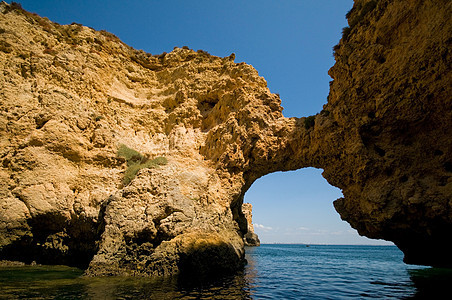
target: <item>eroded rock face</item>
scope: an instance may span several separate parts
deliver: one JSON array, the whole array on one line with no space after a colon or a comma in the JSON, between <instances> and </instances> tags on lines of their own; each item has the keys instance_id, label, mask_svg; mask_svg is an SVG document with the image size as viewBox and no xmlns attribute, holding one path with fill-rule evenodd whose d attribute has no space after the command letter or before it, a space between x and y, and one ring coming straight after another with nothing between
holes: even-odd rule
<instances>
[{"instance_id":1,"label":"eroded rock face","mask_svg":"<svg viewBox=\"0 0 452 300\"><path fill-rule=\"evenodd\" d=\"M260 241L257 234L254 232L254 228L252 220L252 204L248 203L243 203L242 207L242 211L247 222L247 232L244 237L244 240L245 246L260 246Z\"/></svg>"},{"instance_id":2,"label":"eroded rock face","mask_svg":"<svg viewBox=\"0 0 452 300\"><path fill-rule=\"evenodd\" d=\"M445 1L382 1L357 1L348 18L352 26L335 49L336 64L330 71L333 81L328 103L322 112L311 118L283 118L279 97L268 90L265 80L250 65L234 63L234 56L218 58L201 51L176 48L171 53L154 56L131 48L109 33L96 31L80 25L59 25L4 3L0 5L1 112L0 117L0 258L42 263L62 263L87 267L88 275L169 275L181 272L207 274L235 271L243 265L244 237L248 231L248 223L242 211L243 195L254 181L265 174L311 166L325 169L323 175L332 184L343 189L344 198L336 201L335 206L341 216L363 235L394 241L405 253L406 262L444 266L451 265L448 237L451 231L452 162L450 81L451 4ZM127 149L132 155L119 155L118 149Z\"/></svg>"},{"instance_id":3,"label":"eroded rock face","mask_svg":"<svg viewBox=\"0 0 452 300\"><path fill-rule=\"evenodd\" d=\"M250 160L243 156L241 147L247 147L247 152L253 151L253 146L246 144L253 134L255 144L260 136L272 135L275 120L282 120L280 127L285 127L279 98L268 91L265 80L249 65L234 63L234 55L223 58L214 57L204 52L178 48L168 54L154 56L130 48L108 33L95 31L77 24L61 26L2 2L0 24L3 49L0 53L3 73L1 79L1 169L0 252L3 259L70 264L88 268L88 275L166 275L178 273L182 269L204 273L235 270L243 265L243 237L248 227L240 207L244 191L244 168ZM149 167L147 163L162 157L165 163ZM136 167L136 175L129 171ZM119 149L126 153L121 157Z\"/></svg>"},{"instance_id":4,"label":"eroded rock face","mask_svg":"<svg viewBox=\"0 0 452 300\"><path fill-rule=\"evenodd\" d=\"M452 5L451 1L357 1L348 16L350 27L335 50L336 64L329 72L333 78L327 107L334 125L328 131L340 128L342 141L338 154L341 158L333 161L334 168L326 166L324 175L330 183L343 189L344 198L334 202L337 212L362 234L372 238L380 238L393 241L405 254L405 261L409 263L443 266L452 266L452 249L447 237L452 231L452 138L452 77L451 73L452 59L451 47L452 37L452 23L450 19ZM331 145L339 145L334 141L324 140Z\"/></svg>"}]
</instances>

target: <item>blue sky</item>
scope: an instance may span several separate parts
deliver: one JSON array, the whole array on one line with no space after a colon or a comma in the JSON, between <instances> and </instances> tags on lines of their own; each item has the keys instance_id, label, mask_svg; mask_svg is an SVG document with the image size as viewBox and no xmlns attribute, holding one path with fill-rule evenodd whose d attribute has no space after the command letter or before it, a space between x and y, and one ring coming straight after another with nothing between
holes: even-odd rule
<instances>
[{"instance_id":1,"label":"blue sky","mask_svg":"<svg viewBox=\"0 0 452 300\"><path fill-rule=\"evenodd\" d=\"M353 0L240 0L226 1L206 0L126 1L112 0L108 1L84 0L71 1L53 0L19 0L25 10L37 13L61 24L80 23L98 30L104 29L117 35L121 40L135 48L154 54L169 52L175 47L187 46L195 50L202 49L214 55L223 57L235 53L237 62L245 62L254 66L267 81L271 92L280 94L285 117L299 117L311 115L320 111L326 102L330 78L326 72L334 63L332 48L340 40L342 28L347 25L345 15L352 6ZM341 191L329 185L321 175L321 170L309 168L290 172L270 174L256 181L245 196L245 201L253 203L255 228L262 242L341 244L389 244L386 242L371 240L359 236L334 210L332 202L341 196Z\"/></svg>"}]
</instances>

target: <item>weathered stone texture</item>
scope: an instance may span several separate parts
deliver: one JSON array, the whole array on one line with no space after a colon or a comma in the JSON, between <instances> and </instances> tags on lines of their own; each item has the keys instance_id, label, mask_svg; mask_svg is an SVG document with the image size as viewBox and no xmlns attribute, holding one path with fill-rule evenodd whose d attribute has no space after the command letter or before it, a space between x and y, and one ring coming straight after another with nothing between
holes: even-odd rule
<instances>
[{"instance_id":1,"label":"weathered stone texture","mask_svg":"<svg viewBox=\"0 0 452 300\"><path fill-rule=\"evenodd\" d=\"M260 241L257 234L254 232L254 228L252 218L252 204L248 203L243 203L242 207L242 211L246 220L247 224L247 232L244 237L244 242L246 246L258 246L260 245Z\"/></svg>"},{"instance_id":2,"label":"weathered stone texture","mask_svg":"<svg viewBox=\"0 0 452 300\"><path fill-rule=\"evenodd\" d=\"M343 189L344 199L335 201L335 207L342 217L362 234L372 238L380 238L393 241L405 254L405 262L432 265L452 265L451 253L452 249L447 237L452 231L452 175L450 166L452 159L452 76L451 72L452 60L451 46L452 40L452 3L448 1L382 1L356 1L348 17L351 30L335 48L336 65L330 70L333 81L326 109L330 112L329 117L342 133L344 142L340 143L340 158L325 168L325 176L330 183Z\"/></svg>"},{"instance_id":3,"label":"weathered stone texture","mask_svg":"<svg viewBox=\"0 0 452 300\"><path fill-rule=\"evenodd\" d=\"M113 35L75 24L62 26L4 3L0 6L0 259L70 264L86 267L88 275L168 275L185 271L205 274L234 271L243 264L244 235L249 231L242 207L244 193L256 179L271 172L292 170L310 166L324 169L324 177L333 185L342 188L345 197L334 202L336 209L360 234L394 241L405 253L407 262L441 266L452 265L448 240L451 230L452 173L451 40L451 1L356 1L348 17L351 26L335 49L336 65L329 71L333 79L328 103L320 114L310 118L283 118L280 98L268 90L265 80L248 64L234 62L234 55L222 58L184 48L176 48L170 53L155 56L130 48ZM135 161L117 154L123 144L134 154ZM165 158L165 164L148 164L158 158ZM124 180L134 166L137 173Z\"/></svg>"}]
</instances>

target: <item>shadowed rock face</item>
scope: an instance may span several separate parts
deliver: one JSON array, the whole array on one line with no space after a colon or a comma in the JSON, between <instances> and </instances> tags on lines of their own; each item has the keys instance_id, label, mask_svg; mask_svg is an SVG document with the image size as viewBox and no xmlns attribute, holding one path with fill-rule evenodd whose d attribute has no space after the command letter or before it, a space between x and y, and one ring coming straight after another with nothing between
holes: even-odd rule
<instances>
[{"instance_id":1,"label":"shadowed rock face","mask_svg":"<svg viewBox=\"0 0 452 300\"><path fill-rule=\"evenodd\" d=\"M405 261L409 263L442 266L452 266L451 249L447 236L452 230L452 174L451 170L452 148L452 85L451 64L452 23L450 19L452 3L447 1L357 1L348 16L350 27L349 33L335 48L336 63L329 73L333 78L327 107L341 131L345 143L341 143L340 159L325 167L325 176L330 183L343 189L344 199L337 200L334 204L340 215L362 234L372 238L380 238L393 241L405 254Z\"/></svg>"},{"instance_id":2,"label":"shadowed rock face","mask_svg":"<svg viewBox=\"0 0 452 300\"><path fill-rule=\"evenodd\" d=\"M265 80L250 65L234 63L234 56L218 58L201 51L176 48L171 53L154 56L128 47L113 35L78 25L59 25L4 3L0 4L0 62L1 66L0 141L0 257L4 259L88 266L87 275L132 275L151 276L193 272L209 275L218 272L232 272L243 265L244 237L249 229L242 207L244 193L256 179L270 172L292 170L310 166L324 169L323 176L333 185L343 189L344 198L334 201L337 212L364 236L394 241L405 252L405 260L410 263L444 266L452 266L448 238L451 232L452 144L451 74L451 3L447 1L382 1L357 1L348 16L350 26L335 49L336 64L330 71L333 80L327 105L321 113L312 118L283 118L279 97L268 90Z\"/></svg>"}]
</instances>

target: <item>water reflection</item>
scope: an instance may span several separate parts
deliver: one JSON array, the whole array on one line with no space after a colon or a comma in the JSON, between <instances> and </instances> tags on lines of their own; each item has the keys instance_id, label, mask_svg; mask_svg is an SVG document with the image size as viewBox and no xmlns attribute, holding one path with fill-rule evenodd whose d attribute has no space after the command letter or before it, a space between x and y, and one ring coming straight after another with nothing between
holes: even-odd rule
<instances>
[{"instance_id":1,"label":"water reflection","mask_svg":"<svg viewBox=\"0 0 452 300\"><path fill-rule=\"evenodd\" d=\"M229 299L256 299L273 298L277 299L322 298L357 298L440 299L447 295L452 279L452 269L444 269L405 265L401 261L402 255L397 248L312 246L308 248L295 245L269 245L247 249L248 264L243 272L224 278L161 278L157 279L126 277L112 277L96 278L82 277L83 270L61 266L29 266L0 268L0 299L6 299Z\"/></svg>"},{"instance_id":2,"label":"water reflection","mask_svg":"<svg viewBox=\"0 0 452 300\"><path fill-rule=\"evenodd\" d=\"M33 299L251 299L249 286L243 273L221 279L194 281L187 278L181 279L176 277L155 279L126 277L112 277L96 278L82 277L83 271L78 269L61 266L26 266L22 267L0 268L0 299L16 299L20 298Z\"/></svg>"}]
</instances>

